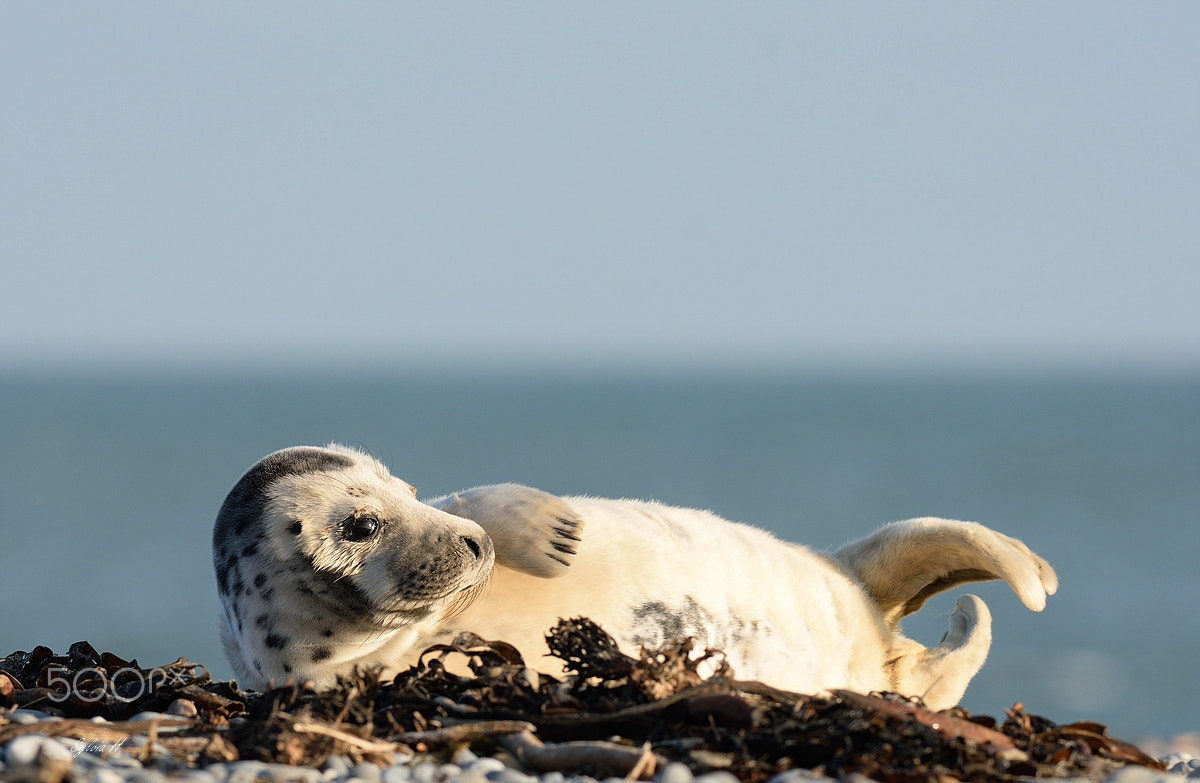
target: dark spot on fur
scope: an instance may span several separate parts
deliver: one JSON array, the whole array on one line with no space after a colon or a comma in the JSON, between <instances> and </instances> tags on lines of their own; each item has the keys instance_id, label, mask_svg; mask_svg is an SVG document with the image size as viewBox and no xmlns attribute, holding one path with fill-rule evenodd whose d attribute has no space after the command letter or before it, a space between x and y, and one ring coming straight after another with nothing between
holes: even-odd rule
<instances>
[{"instance_id":1,"label":"dark spot on fur","mask_svg":"<svg viewBox=\"0 0 1200 783\"><path fill-rule=\"evenodd\" d=\"M263 672L262 662L258 659L253 659L253 665L254 669L261 675Z\"/></svg>"},{"instance_id":2,"label":"dark spot on fur","mask_svg":"<svg viewBox=\"0 0 1200 783\"><path fill-rule=\"evenodd\" d=\"M294 535L298 535L302 532L303 526L301 520L294 520L287 529L290 534Z\"/></svg>"},{"instance_id":3,"label":"dark spot on fur","mask_svg":"<svg viewBox=\"0 0 1200 783\"><path fill-rule=\"evenodd\" d=\"M274 586L263 591L260 596L262 601L268 603L270 602L274 592Z\"/></svg>"},{"instance_id":4,"label":"dark spot on fur","mask_svg":"<svg viewBox=\"0 0 1200 783\"><path fill-rule=\"evenodd\" d=\"M682 606L672 608L660 601L648 602L631 609L635 622L636 630L632 640L635 644L658 645L670 639L680 639L691 635L701 645L710 643L708 637L713 624L713 616L691 596L685 596Z\"/></svg>"},{"instance_id":5,"label":"dark spot on fur","mask_svg":"<svg viewBox=\"0 0 1200 783\"><path fill-rule=\"evenodd\" d=\"M331 629L325 629L322 633L323 637L329 638L334 635L334 631Z\"/></svg>"},{"instance_id":6,"label":"dark spot on fur","mask_svg":"<svg viewBox=\"0 0 1200 783\"><path fill-rule=\"evenodd\" d=\"M254 580L254 586L257 588L262 588L266 584L267 580L265 573L259 573Z\"/></svg>"},{"instance_id":7,"label":"dark spot on fur","mask_svg":"<svg viewBox=\"0 0 1200 783\"><path fill-rule=\"evenodd\" d=\"M312 662L319 662L328 659L332 656L332 649L325 647L317 647L312 654Z\"/></svg>"},{"instance_id":8,"label":"dark spot on fur","mask_svg":"<svg viewBox=\"0 0 1200 783\"><path fill-rule=\"evenodd\" d=\"M251 542L242 549L241 555L246 557L251 556L255 554L257 550L257 542Z\"/></svg>"},{"instance_id":9,"label":"dark spot on fur","mask_svg":"<svg viewBox=\"0 0 1200 783\"><path fill-rule=\"evenodd\" d=\"M286 476L342 470L353 466L354 460L350 457L324 448L308 447L295 447L271 454L249 469L228 493L216 518L213 535L214 547L246 533L249 528L260 521L267 501L266 490L273 483Z\"/></svg>"},{"instance_id":10,"label":"dark spot on fur","mask_svg":"<svg viewBox=\"0 0 1200 783\"><path fill-rule=\"evenodd\" d=\"M282 666L284 672L289 674L293 672L293 668L291 664L285 661Z\"/></svg>"},{"instance_id":11,"label":"dark spot on fur","mask_svg":"<svg viewBox=\"0 0 1200 783\"><path fill-rule=\"evenodd\" d=\"M265 613L256 617L255 622L256 627L263 629L268 629L272 627L270 615Z\"/></svg>"},{"instance_id":12,"label":"dark spot on fur","mask_svg":"<svg viewBox=\"0 0 1200 783\"><path fill-rule=\"evenodd\" d=\"M277 649L282 649L288 645L290 641L287 637L274 633L266 635L265 643L268 648Z\"/></svg>"}]
</instances>

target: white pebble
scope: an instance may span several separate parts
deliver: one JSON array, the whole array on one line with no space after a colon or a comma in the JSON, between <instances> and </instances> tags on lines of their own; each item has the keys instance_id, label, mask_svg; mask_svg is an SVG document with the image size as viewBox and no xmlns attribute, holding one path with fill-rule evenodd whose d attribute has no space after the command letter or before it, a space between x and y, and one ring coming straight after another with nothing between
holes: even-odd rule
<instances>
[{"instance_id":1,"label":"white pebble","mask_svg":"<svg viewBox=\"0 0 1200 783\"><path fill-rule=\"evenodd\" d=\"M143 766L140 761L127 753L118 753L109 756L106 760L109 766L115 768L131 770L142 769Z\"/></svg>"},{"instance_id":2,"label":"white pebble","mask_svg":"<svg viewBox=\"0 0 1200 783\"><path fill-rule=\"evenodd\" d=\"M695 783L740 783L737 777L727 771L715 771L698 776L694 779Z\"/></svg>"},{"instance_id":3,"label":"white pebble","mask_svg":"<svg viewBox=\"0 0 1200 783\"><path fill-rule=\"evenodd\" d=\"M11 722L25 725L29 725L34 723L53 720L54 716L39 710L27 709L17 709L7 716Z\"/></svg>"},{"instance_id":4,"label":"white pebble","mask_svg":"<svg viewBox=\"0 0 1200 783\"><path fill-rule=\"evenodd\" d=\"M1103 783L1178 783L1180 777L1166 773L1155 771L1145 767L1131 765L1117 769L1107 777L1103 779Z\"/></svg>"},{"instance_id":5,"label":"white pebble","mask_svg":"<svg viewBox=\"0 0 1200 783\"><path fill-rule=\"evenodd\" d=\"M490 783L540 783L536 777L526 774L516 769L505 767L503 769L490 771L485 776Z\"/></svg>"},{"instance_id":6,"label":"white pebble","mask_svg":"<svg viewBox=\"0 0 1200 783\"><path fill-rule=\"evenodd\" d=\"M490 772L503 770L507 767L499 759L488 757L477 758L477 759L468 765L464 766L464 771L474 773L485 775Z\"/></svg>"},{"instance_id":7,"label":"white pebble","mask_svg":"<svg viewBox=\"0 0 1200 783\"><path fill-rule=\"evenodd\" d=\"M146 769L137 771L131 773L124 778L125 783L166 783L166 777L161 773L152 769Z\"/></svg>"},{"instance_id":8,"label":"white pebble","mask_svg":"<svg viewBox=\"0 0 1200 783\"><path fill-rule=\"evenodd\" d=\"M1177 775L1185 775L1192 778L1200 778L1200 758L1195 757L1190 754L1184 753L1175 753L1161 759L1166 766L1168 771Z\"/></svg>"},{"instance_id":9,"label":"white pebble","mask_svg":"<svg viewBox=\"0 0 1200 783\"><path fill-rule=\"evenodd\" d=\"M445 783L462 774L463 770L455 764L442 764L435 769L434 778L435 783Z\"/></svg>"},{"instance_id":10,"label":"white pebble","mask_svg":"<svg viewBox=\"0 0 1200 783\"><path fill-rule=\"evenodd\" d=\"M24 735L15 739L8 743L6 754L6 760L9 765L15 766L34 765L40 756L48 761L73 761L74 757L71 751L52 738L39 735Z\"/></svg>"},{"instance_id":11,"label":"white pebble","mask_svg":"<svg viewBox=\"0 0 1200 783\"><path fill-rule=\"evenodd\" d=\"M167 714L179 717L190 718L197 717L198 711L194 702L188 699L181 698L177 698L167 707Z\"/></svg>"},{"instance_id":12,"label":"white pebble","mask_svg":"<svg viewBox=\"0 0 1200 783\"><path fill-rule=\"evenodd\" d=\"M350 771L350 775L352 779L356 779L365 783L380 783L382 778L382 771L378 765L364 762L356 765Z\"/></svg>"},{"instance_id":13,"label":"white pebble","mask_svg":"<svg viewBox=\"0 0 1200 783\"><path fill-rule=\"evenodd\" d=\"M343 756L338 756L334 755L327 758L321 768L322 778L326 780L332 780L346 777L350 769L350 763L348 759Z\"/></svg>"},{"instance_id":14,"label":"white pebble","mask_svg":"<svg viewBox=\"0 0 1200 783\"><path fill-rule=\"evenodd\" d=\"M433 783L437 768L434 762L424 761L419 763L411 768L411 779L416 783Z\"/></svg>"},{"instance_id":15,"label":"white pebble","mask_svg":"<svg viewBox=\"0 0 1200 783\"><path fill-rule=\"evenodd\" d=\"M802 783L806 781L835 781L836 779L821 775L806 769L792 769L777 775L770 779L767 783Z\"/></svg>"},{"instance_id":16,"label":"white pebble","mask_svg":"<svg viewBox=\"0 0 1200 783\"><path fill-rule=\"evenodd\" d=\"M87 783L124 783L121 775L111 768L105 767L96 767L87 778Z\"/></svg>"},{"instance_id":17,"label":"white pebble","mask_svg":"<svg viewBox=\"0 0 1200 783\"><path fill-rule=\"evenodd\" d=\"M551 771L541 776L540 779L541 783L564 783L566 779L563 773L558 771Z\"/></svg>"},{"instance_id":18,"label":"white pebble","mask_svg":"<svg viewBox=\"0 0 1200 783\"><path fill-rule=\"evenodd\" d=\"M467 747L463 747L454 753L451 759L452 763L464 768L468 767L472 762L476 761L479 757Z\"/></svg>"},{"instance_id":19,"label":"white pebble","mask_svg":"<svg viewBox=\"0 0 1200 783\"><path fill-rule=\"evenodd\" d=\"M169 779L170 783L217 783L218 777L206 769L179 769L171 772Z\"/></svg>"},{"instance_id":20,"label":"white pebble","mask_svg":"<svg viewBox=\"0 0 1200 783\"><path fill-rule=\"evenodd\" d=\"M232 762L226 765L226 783L253 783L258 777L259 773L265 769L267 765L259 761L247 760Z\"/></svg>"},{"instance_id":21,"label":"white pebble","mask_svg":"<svg viewBox=\"0 0 1200 783\"><path fill-rule=\"evenodd\" d=\"M693 778L690 768L686 765L680 762L670 762L664 767L655 778L658 783L689 783Z\"/></svg>"},{"instance_id":22,"label":"white pebble","mask_svg":"<svg viewBox=\"0 0 1200 783\"><path fill-rule=\"evenodd\" d=\"M266 764L264 769L258 773L258 781L273 781L277 783L319 783L323 777L321 771L308 767L300 767L283 764L274 763Z\"/></svg>"},{"instance_id":23,"label":"white pebble","mask_svg":"<svg viewBox=\"0 0 1200 783\"><path fill-rule=\"evenodd\" d=\"M488 779L484 772L477 770L465 770L453 778L453 783L488 783ZM448 782L451 778L443 779Z\"/></svg>"},{"instance_id":24,"label":"white pebble","mask_svg":"<svg viewBox=\"0 0 1200 783\"><path fill-rule=\"evenodd\" d=\"M398 764L383 771L383 779L384 783L410 783L413 779L412 770L408 765Z\"/></svg>"}]
</instances>

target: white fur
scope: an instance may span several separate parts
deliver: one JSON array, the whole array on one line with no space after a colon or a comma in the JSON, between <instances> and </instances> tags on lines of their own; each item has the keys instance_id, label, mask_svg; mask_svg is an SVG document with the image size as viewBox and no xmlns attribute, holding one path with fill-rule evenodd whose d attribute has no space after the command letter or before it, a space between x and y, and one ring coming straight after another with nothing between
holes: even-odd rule
<instances>
[{"instance_id":1,"label":"white fur","mask_svg":"<svg viewBox=\"0 0 1200 783\"><path fill-rule=\"evenodd\" d=\"M350 664L381 664L389 674L410 665L427 646L466 631L514 644L534 667L547 667L544 633L561 618L587 616L599 623L631 654L677 635L693 636L699 645L724 650L737 677L809 694L839 688L861 691L889 690L922 697L934 710L954 705L983 663L991 642L990 613L977 596L960 597L941 645L929 649L900 635L899 621L935 593L969 581L1005 579L1029 608L1039 612L1058 585L1052 568L1020 542L973 523L926 518L895 523L830 555L817 553L707 512L638 501L576 497L560 499L523 486L480 487L431 504L472 518L493 538L496 562L484 590L474 593L464 611L446 616L449 599L439 602L428 617L397 629L374 629L366 639L338 632L336 665L298 671L297 675L325 681ZM390 552L378 548L362 563L337 566L373 597L387 595L388 587L364 584L364 579L387 579ZM356 484L379 508L410 499L391 497L408 491L406 484L390 477ZM335 483L308 476L296 487L280 481L283 492L337 492ZM385 470L369 456L345 450L372 467L357 476ZM404 512L441 525L439 510ZM232 658L247 655L237 642L228 647Z\"/></svg>"}]
</instances>

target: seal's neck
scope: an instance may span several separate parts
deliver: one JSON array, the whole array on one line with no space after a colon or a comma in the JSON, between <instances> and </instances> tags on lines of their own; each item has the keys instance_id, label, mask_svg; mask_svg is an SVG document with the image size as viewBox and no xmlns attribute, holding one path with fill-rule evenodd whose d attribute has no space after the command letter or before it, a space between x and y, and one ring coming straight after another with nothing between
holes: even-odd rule
<instances>
[{"instance_id":1,"label":"seal's neck","mask_svg":"<svg viewBox=\"0 0 1200 783\"><path fill-rule=\"evenodd\" d=\"M312 681L319 688L333 686L339 674L348 674L356 665L393 664L386 672L390 674L411 661L410 649L418 637L432 621L402 622L394 618L389 622L376 618L348 617L309 601L263 601L256 596L243 596L236 614L226 611L223 634L237 676L247 687L265 688L272 682L280 684L292 679L298 682ZM290 610L296 606L306 606L313 612L301 613Z\"/></svg>"}]
</instances>

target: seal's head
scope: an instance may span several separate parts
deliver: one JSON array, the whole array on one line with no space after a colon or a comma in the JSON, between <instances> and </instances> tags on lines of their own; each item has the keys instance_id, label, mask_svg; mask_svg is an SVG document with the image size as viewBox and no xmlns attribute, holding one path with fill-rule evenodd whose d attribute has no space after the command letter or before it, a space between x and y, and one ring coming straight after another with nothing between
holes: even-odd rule
<instances>
[{"instance_id":1,"label":"seal's head","mask_svg":"<svg viewBox=\"0 0 1200 783\"><path fill-rule=\"evenodd\" d=\"M218 514L213 531L214 566L222 605L222 639L236 675L249 687L263 687L271 680L294 678L325 684L357 660L429 623L435 623L453 604L487 579L494 562L493 543L479 525L420 503L412 486L392 476L380 462L357 450L333 445L324 448L296 447L271 454L252 467L229 492Z\"/></svg>"}]
</instances>

